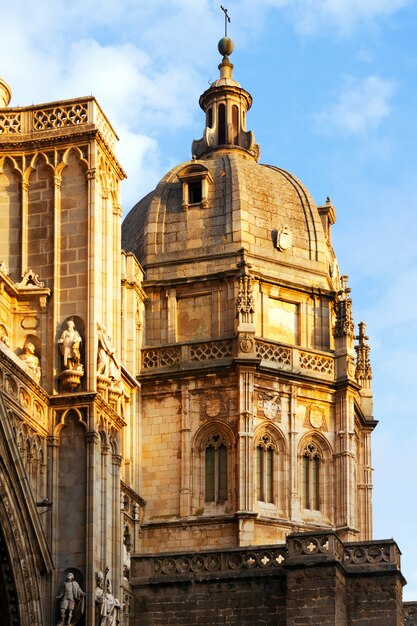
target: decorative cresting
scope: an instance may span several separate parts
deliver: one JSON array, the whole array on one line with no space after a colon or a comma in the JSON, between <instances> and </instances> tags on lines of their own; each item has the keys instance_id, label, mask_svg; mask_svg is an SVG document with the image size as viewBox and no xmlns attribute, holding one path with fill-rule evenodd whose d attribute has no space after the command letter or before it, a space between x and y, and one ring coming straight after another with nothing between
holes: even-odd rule
<instances>
[{"instance_id":1,"label":"decorative cresting","mask_svg":"<svg viewBox=\"0 0 417 626\"><path fill-rule=\"evenodd\" d=\"M351 290L347 285L348 280L348 276L344 275L341 278L341 289L337 292L335 306L336 320L334 328L334 334L335 338L349 337L350 339L354 339L354 326L352 312L352 301L349 294L350 294Z\"/></svg>"},{"instance_id":2,"label":"decorative cresting","mask_svg":"<svg viewBox=\"0 0 417 626\"><path fill-rule=\"evenodd\" d=\"M41 281L39 277L32 269L27 269L24 273L20 282L16 283L16 287L21 289L31 287L36 287L43 288L45 287L45 283Z\"/></svg>"},{"instance_id":3,"label":"decorative cresting","mask_svg":"<svg viewBox=\"0 0 417 626\"><path fill-rule=\"evenodd\" d=\"M369 387L372 379L372 370L369 356L370 350L370 346L366 343L369 338L365 333L366 324L363 322L359 322L359 334L354 338L358 341L358 345L354 346L357 356L355 374L355 378L362 387Z\"/></svg>"},{"instance_id":4,"label":"decorative cresting","mask_svg":"<svg viewBox=\"0 0 417 626\"><path fill-rule=\"evenodd\" d=\"M234 44L230 38L224 37L219 41L218 49L223 58L221 63L218 67L220 71L220 78L212 83L209 89L202 94L199 100L200 106L206 114L206 125L203 136L200 140L192 141L192 157L200 158L211 150L223 147L244 149L258 160L260 152L259 146L255 142L253 131L246 131L246 113L252 105L252 98L248 92L242 88L232 77L233 66L228 59L233 50Z\"/></svg>"}]
</instances>

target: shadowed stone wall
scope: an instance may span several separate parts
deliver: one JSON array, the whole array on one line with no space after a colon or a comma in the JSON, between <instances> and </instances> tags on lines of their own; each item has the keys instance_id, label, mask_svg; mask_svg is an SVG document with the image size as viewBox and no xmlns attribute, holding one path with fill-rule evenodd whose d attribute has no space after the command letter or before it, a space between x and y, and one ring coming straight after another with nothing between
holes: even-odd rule
<instances>
[{"instance_id":1,"label":"shadowed stone wall","mask_svg":"<svg viewBox=\"0 0 417 626\"><path fill-rule=\"evenodd\" d=\"M134 626L161 626L165 624L204 624L284 626L402 626L404 622L402 599L402 587L405 581L400 572L399 551L393 540L359 543L342 543L334 533L319 532L289 535L286 545L224 550L215 552L151 555L144 557L135 556L133 560L132 581L135 597Z\"/></svg>"}]
</instances>

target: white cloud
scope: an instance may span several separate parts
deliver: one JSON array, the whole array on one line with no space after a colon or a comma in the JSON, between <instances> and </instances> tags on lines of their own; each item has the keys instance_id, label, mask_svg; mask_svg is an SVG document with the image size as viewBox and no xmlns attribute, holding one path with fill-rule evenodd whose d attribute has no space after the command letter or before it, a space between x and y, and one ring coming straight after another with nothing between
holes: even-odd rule
<instances>
[{"instance_id":1,"label":"white cloud","mask_svg":"<svg viewBox=\"0 0 417 626\"><path fill-rule=\"evenodd\" d=\"M348 134L357 134L365 132L378 126L384 118L388 116L391 110L390 101L395 91L395 86L393 82L372 75L358 82L348 78L336 100L322 111L317 113L313 117L317 130L324 134L331 134L335 132L340 132Z\"/></svg>"},{"instance_id":2,"label":"white cloud","mask_svg":"<svg viewBox=\"0 0 417 626\"><path fill-rule=\"evenodd\" d=\"M410 0L297 0L293 1L287 0L287 12L297 31L304 35L316 35L323 31L328 32L334 30L340 35L348 35L356 26L390 16L403 7L409 4ZM269 0L269 4L281 6L281 1Z\"/></svg>"},{"instance_id":3,"label":"white cloud","mask_svg":"<svg viewBox=\"0 0 417 626\"><path fill-rule=\"evenodd\" d=\"M121 199L125 214L151 189L155 187L158 181L163 175L160 154L157 142L149 137L131 132L127 127L120 127L118 131L120 142L117 153L118 158L128 177L127 181L123 182L121 190Z\"/></svg>"}]
</instances>

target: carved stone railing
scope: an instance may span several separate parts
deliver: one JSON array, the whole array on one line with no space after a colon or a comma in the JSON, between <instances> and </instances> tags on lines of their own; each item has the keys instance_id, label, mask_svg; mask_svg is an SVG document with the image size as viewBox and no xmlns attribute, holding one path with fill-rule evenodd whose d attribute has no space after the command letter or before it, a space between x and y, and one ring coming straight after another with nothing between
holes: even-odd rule
<instances>
[{"instance_id":1,"label":"carved stone railing","mask_svg":"<svg viewBox=\"0 0 417 626\"><path fill-rule=\"evenodd\" d=\"M292 368L292 349L268 342L256 340L256 355L263 360L273 363L285 368Z\"/></svg>"},{"instance_id":2,"label":"carved stone railing","mask_svg":"<svg viewBox=\"0 0 417 626\"><path fill-rule=\"evenodd\" d=\"M381 564L392 564L400 568L400 553L398 548L392 540L384 541L373 541L365 543L355 544L344 544L344 565L361 565L368 564L372 565Z\"/></svg>"},{"instance_id":3,"label":"carved stone railing","mask_svg":"<svg viewBox=\"0 0 417 626\"><path fill-rule=\"evenodd\" d=\"M417 626L417 602L403 602L404 620L404 624L407 626Z\"/></svg>"},{"instance_id":4,"label":"carved stone railing","mask_svg":"<svg viewBox=\"0 0 417 626\"><path fill-rule=\"evenodd\" d=\"M247 572L255 570L272 570L282 567L287 557L286 546L279 546L275 545L267 547L252 547L248 549L227 549L219 551L212 551L193 553L155 555L140 557L136 557L135 561L139 568L136 574L159 578L200 575L220 575L235 574L239 572Z\"/></svg>"},{"instance_id":5,"label":"carved stone railing","mask_svg":"<svg viewBox=\"0 0 417 626\"><path fill-rule=\"evenodd\" d=\"M221 340L217 339L203 342L193 342L154 347L145 347L142 351L142 369L146 371L164 368L175 368L182 369L188 366L192 367L197 363L233 359L233 338ZM256 357L262 361L265 366L287 371L302 372L308 375L332 380L334 376L334 361L333 356L314 351L285 346L275 343L257 339L255 347L256 351Z\"/></svg>"},{"instance_id":6,"label":"carved stone railing","mask_svg":"<svg viewBox=\"0 0 417 626\"><path fill-rule=\"evenodd\" d=\"M304 350L295 347L283 346L273 342L256 339L256 353L258 357L267 364L277 369L282 369L288 371L302 371L309 375L324 377L331 379L334 377L334 357L316 351Z\"/></svg>"},{"instance_id":7,"label":"carved stone railing","mask_svg":"<svg viewBox=\"0 0 417 626\"><path fill-rule=\"evenodd\" d=\"M246 548L233 548L213 551L157 554L138 556L134 557L134 568L133 575L137 583L146 579L173 579L181 577L188 577L217 575L219 578L233 574L239 575L245 572L271 572L280 568L327 562L338 562L345 570L355 572L360 564L362 571L400 570L400 552L394 540L373 541L362 543L343 543L334 531L319 531L314 533L296 533L287 536L286 545L258 546ZM406 603L408 616L413 617L417 614L417 603Z\"/></svg>"},{"instance_id":8,"label":"carved stone railing","mask_svg":"<svg viewBox=\"0 0 417 626\"><path fill-rule=\"evenodd\" d=\"M163 368L181 367L187 364L192 364L222 359L231 359L233 352L233 339L225 340L213 340L209 341L167 346L166 347L144 348L142 351L142 364L143 370L149 370Z\"/></svg>"},{"instance_id":9,"label":"carved stone railing","mask_svg":"<svg viewBox=\"0 0 417 626\"><path fill-rule=\"evenodd\" d=\"M9 139L18 135L31 135L32 138L36 138L37 134L47 131L90 125L96 125L107 145L113 150L116 142L116 136L102 111L93 97L56 102L41 106L37 105L23 108L9 108L0 110L0 142L7 135Z\"/></svg>"}]
</instances>

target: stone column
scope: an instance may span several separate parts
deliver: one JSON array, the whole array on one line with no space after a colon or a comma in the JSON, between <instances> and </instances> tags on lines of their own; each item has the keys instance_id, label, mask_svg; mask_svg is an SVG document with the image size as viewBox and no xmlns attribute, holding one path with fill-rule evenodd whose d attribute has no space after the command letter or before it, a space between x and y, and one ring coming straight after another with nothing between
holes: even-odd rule
<instances>
[{"instance_id":1,"label":"stone column","mask_svg":"<svg viewBox=\"0 0 417 626\"><path fill-rule=\"evenodd\" d=\"M20 269L22 277L29 268L27 267L28 259L28 202L29 180L21 180L22 204L22 217L21 248L21 267Z\"/></svg>"},{"instance_id":2,"label":"stone column","mask_svg":"<svg viewBox=\"0 0 417 626\"><path fill-rule=\"evenodd\" d=\"M97 539L98 531L97 526L98 522L95 516L99 510L98 506L100 493L100 488L97 484L97 473L96 460L98 456L98 448L100 441L100 436L96 431L91 431L86 434L87 454L87 474L86 478L87 482L86 523L86 573L85 590L87 594L86 599L85 620L87 624L94 624L95 614L94 596L95 582L95 572L98 568Z\"/></svg>"},{"instance_id":3,"label":"stone column","mask_svg":"<svg viewBox=\"0 0 417 626\"><path fill-rule=\"evenodd\" d=\"M238 533L238 545L251 545L254 541L254 517L255 517L253 497L254 486L253 447L253 406L254 384L254 370L247 368L238 367L239 383L239 425L237 458L238 476L237 497Z\"/></svg>"},{"instance_id":4,"label":"stone column","mask_svg":"<svg viewBox=\"0 0 417 626\"><path fill-rule=\"evenodd\" d=\"M189 413L190 407L189 391L186 383L181 390L181 428L180 432L181 440L181 472L180 503L180 517L186 517L190 515L190 487L191 465L191 434Z\"/></svg>"},{"instance_id":5,"label":"stone column","mask_svg":"<svg viewBox=\"0 0 417 626\"><path fill-rule=\"evenodd\" d=\"M58 516L57 504L58 500L58 469L59 447L59 437L55 435L47 436L47 487L46 494L53 504L52 508L47 515L47 525L46 534L49 547L50 545L51 555L54 563L56 563L58 550L57 540ZM56 591L58 587L58 573L56 568L52 571L49 602L46 618L46 623L53 624L55 619L56 605Z\"/></svg>"}]
</instances>

